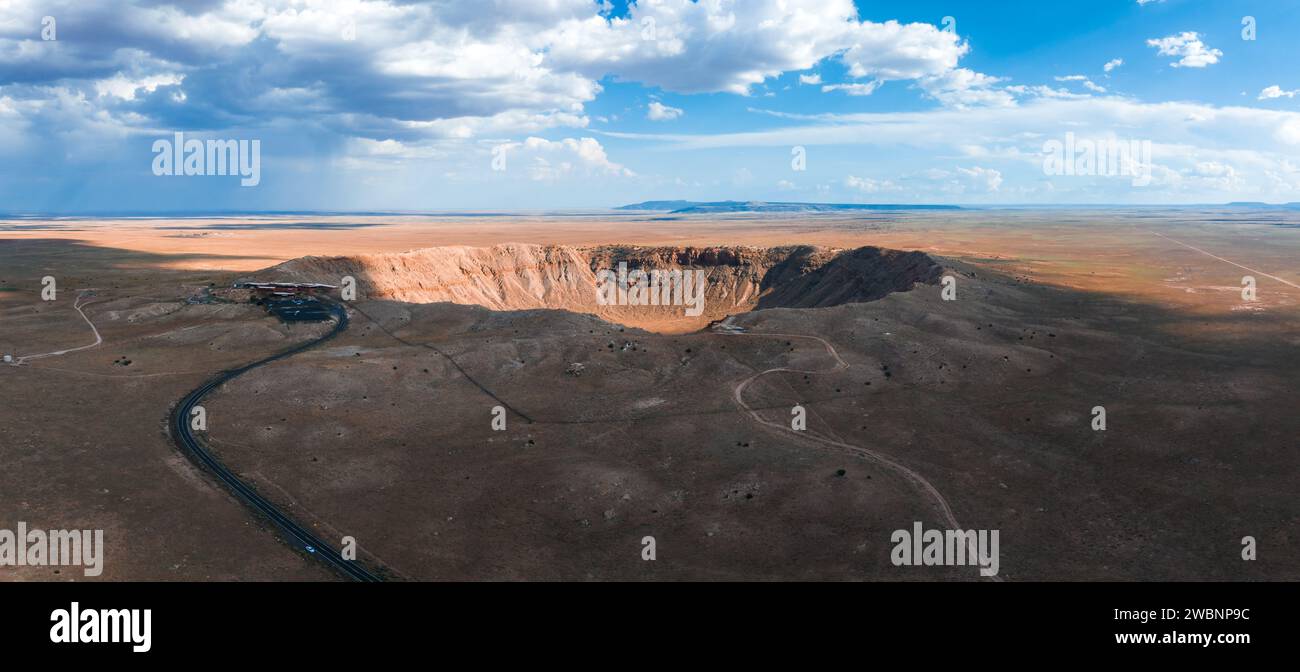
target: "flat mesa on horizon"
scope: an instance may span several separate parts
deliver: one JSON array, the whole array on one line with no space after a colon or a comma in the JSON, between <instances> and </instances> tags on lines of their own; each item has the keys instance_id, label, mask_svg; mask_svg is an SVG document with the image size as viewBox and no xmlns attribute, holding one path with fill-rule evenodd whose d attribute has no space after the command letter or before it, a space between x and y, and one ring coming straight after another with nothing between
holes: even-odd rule
<instances>
[{"instance_id":1,"label":"flat mesa on horizon","mask_svg":"<svg viewBox=\"0 0 1300 672\"><path fill-rule=\"evenodd\" d=\"M1272 209L1295 210L1300 209L1300 202L1274 203L1247 201L1242 201L1238 202L1228 202L1225 207L1240 208Z\"/></svg>"},{"instance_id":2,"label":"flat mesa on horizon","mask_svg":"<svg viewBox=\"0 0 1300 672\"><path fill-rule=\"evenodd\" d=\"M789 202L732 201L698 202L681 200L665 200L661 201L647 201L613 208L617 210L666 211L672 214L748 212L776 212L780 213L795 212L823 212L869 210L875 211L886 210L959 210L961 206L929 204L848 204Z\"/></svg>"}]
</instances>

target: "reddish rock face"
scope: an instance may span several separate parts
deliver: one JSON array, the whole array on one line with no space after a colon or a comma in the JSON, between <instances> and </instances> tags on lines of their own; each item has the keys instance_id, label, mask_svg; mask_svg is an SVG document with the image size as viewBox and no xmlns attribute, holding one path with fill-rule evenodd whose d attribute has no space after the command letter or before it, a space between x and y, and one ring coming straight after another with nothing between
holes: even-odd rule
<instances>
[{"instance_id":1,"label":"reddish rock face","mask_svg":"<svg viewBox=\"0 0 1300 672\"><path fill-rule=\"evenodd\" d=\"M267 275L288 280L339 283L344 276L355 276L363 296L415 303L451 302L500 310L554 309L593 314L617 323L669 334L695 331L729 315L770 308L813 308L877 300L895 291L908 291L916 283L935 283L942 268L925 254L869 247L839 250L810 246L772 247L640 247L626 246L580 247L509 244L490 247L436 247L402 253L339 257L305 257L276 266ZM691 272L703 280L697 308L688 312L680 302L634 305L598 301L596 290L605 271Z\"/></svg>"}]
</instances>

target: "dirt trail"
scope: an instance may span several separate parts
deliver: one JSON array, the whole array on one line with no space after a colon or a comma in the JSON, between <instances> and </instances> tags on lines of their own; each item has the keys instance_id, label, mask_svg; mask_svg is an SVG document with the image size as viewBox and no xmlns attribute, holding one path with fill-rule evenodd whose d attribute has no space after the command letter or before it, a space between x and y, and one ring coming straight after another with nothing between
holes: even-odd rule
<instances>
[{"instance_id":1,"label":"dirt trail","mask_svg":"<svg viewBox=\"0 0 1300 672\"><path fill-rule=\"evenodd\" d=\"M895 472L902 476L934 501L950 530L964 530L956 518L948 501L938 489L922 475L889 457L868 448L794 429L784 424L766 420L743 400L743 392L754 381L768 374L783 372L810 374L828 373L849 368L849 364L841 358L835 348L825 339L815 336L778 333L753 333L722 330L717 332L730 336L743 336L813 340L821 343L837 363L831 369L807 370L779 367L763 370L737 383L733 388L733 397L736 403L757 422L766 427L803 440L848 451L866 458L871 461ZM978 557L973 541L967 557ZM988 578L996 582L1003 582L1003 578L997 575ZM723 325L728 325L731 320L727 320Z\"/></svg>"},{"instance_id":2,"label":"dirt trail","mask_svg":"<svg viewBox=\"0 0 1300 672\"><path fill-rule=\"evenodd\" d=\"M30 360L59 356L93 348L103 343L102 337L93 323L81 308L86 304L80 303L86 294L94 290L82 290L74 302L73 307L91 328L95 338L95 342L85 346L45 353L21 356L12 363L18 365Z\"/></svg>"}]
</instances>

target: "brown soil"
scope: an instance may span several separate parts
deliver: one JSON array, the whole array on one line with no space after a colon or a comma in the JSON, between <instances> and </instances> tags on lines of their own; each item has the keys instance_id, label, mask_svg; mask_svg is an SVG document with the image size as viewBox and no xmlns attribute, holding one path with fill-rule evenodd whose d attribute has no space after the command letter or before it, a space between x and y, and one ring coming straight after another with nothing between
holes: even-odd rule
<instances>
[{"instance_id":1,"label":"brown soil","mask_svg":"<svg viewBox=\"0 0 1300 672\"><path fill-rule=\"evenodd\" d=\"M868 271L818 260L770 263L741 305L762 309L735 316L750 338L708 332L654 333L539 302L525 311L367 296L351 306L353 326L331 344L254 371L211 396L209 442L246 479L327 538L355 535L366 558L411 579L976 579L972 571L893 567L888 535L917 521L941 526L933 501L897 475L852 453L813 445L753 421L731 398L737 383L777 367L744 389L745 401L771 423L787 424L794 403L807 407L810 432L887 455L923 475L943 493L963 526L1002 532L1002 570L1006 579L1300 580L1296 454L1300 329L1300 226L1231 220L1216 213L959 212L927 217L695 219L628 226L625 220L392 221L361 231L234 230L198 239L152 222L67 222L61 230L0 234L0 352L22 355L70 349L67 354L0 369L0 527L102 528L108 545L104 579L319 579L333 576L293 549L173 448L164 423L171 405L205 379L319 334L322 325L282 325L221 287L252 271L307 254L355 257L440 245L532 243L585 249L570 268L591 270L591 249L618 243L677 248L886 247L923 251L958 280L958 301L941 301L938 287L922 283L866 302L872 291L841 291L844 277L885 289ZM3 568L0 579L81 580L80 572ZM819 343L760 333L817 336L833 344L848 366L838 370ZM1257 301L1242 301L1239 282L1249 272L1260 280ZM59 278L59 300L40 301L40 277ZM641 537L658 539L658 561L641 561ZM1106 406L1110 428L1092 431L1090 409ZM1258 539L1258 561L1240 558L1244 536ZM508 430L491 430L492 408L507 408ZM90 328L73 307L77 299L104 339L96 348ZM650 328L661 327L645 315L611 315ZM210 220L166 223L201 231ZM469 304L508 294L484 291ZM839 305L789 309L801 301Z\"/></svg>"}]
</instances>

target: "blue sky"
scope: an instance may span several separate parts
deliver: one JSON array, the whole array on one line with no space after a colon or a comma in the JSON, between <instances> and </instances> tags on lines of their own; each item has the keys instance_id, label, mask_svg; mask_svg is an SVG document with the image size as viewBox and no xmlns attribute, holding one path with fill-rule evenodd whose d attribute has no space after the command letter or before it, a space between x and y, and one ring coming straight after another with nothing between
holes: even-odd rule
<instances>
[{"instance_id":1,"label":"blue sky","mask_svg":"<svg viewBox=\"0 0 1300 672\"><path fill-rule=\"evenodd\" d=\"M0 7L0 211L401 210L597 208L650 199L991 204L1215 203L1233 200L1300 201L1300 69L1296 69L1300 15L1284 3L1106 0L1084 3L801 0L645 0L636 4L567 0L396 1L222 0L107 2L15 0ZM242 186L238 175L155 175L155 143L180 131L193 140L258 140L260 168L256 186ZM1044 165L1054 146L1131 147L1120 162L1072 163L1068 172ZM1254 17L1255 40L1243 39L1243 17Z\"/></svg>"}]
</instances>

